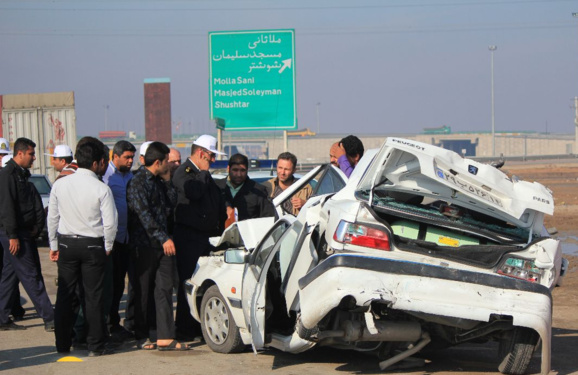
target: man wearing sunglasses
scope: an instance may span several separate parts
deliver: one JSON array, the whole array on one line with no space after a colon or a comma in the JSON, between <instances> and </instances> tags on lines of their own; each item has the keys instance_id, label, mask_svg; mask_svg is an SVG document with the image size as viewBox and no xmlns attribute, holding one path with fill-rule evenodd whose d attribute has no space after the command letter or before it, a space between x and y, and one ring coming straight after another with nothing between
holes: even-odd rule
<instances>
[{"instance_id":1,"label":"man wearing sunglasses","mask_svg":"<svg viewBox=\"0 0 578 375\"><path fill-rule=\"evenodd\" d=\"M208 254L210 250L209 237L222 234L226 217L225 198L209 172L209 167L214 161L217 154L225 155L217 150L217 140L209 135L201 135L193 144L191 148L191 156L174 172L173 183L179 193L175 213L174 241L176 249L177 268L179 279L175 325L178 339L190 341L201 335L200 325L191 317L184 287L184 282L189 279L192 275L199 257Z\"/></svg>"}]
</instances>

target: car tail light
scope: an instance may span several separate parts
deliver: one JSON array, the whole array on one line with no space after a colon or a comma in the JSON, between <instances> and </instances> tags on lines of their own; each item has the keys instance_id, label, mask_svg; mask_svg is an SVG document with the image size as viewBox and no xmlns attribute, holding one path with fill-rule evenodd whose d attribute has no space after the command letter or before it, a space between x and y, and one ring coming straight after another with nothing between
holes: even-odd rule
<instances>
[{"instance_id":1,"label":"car tail light","mask_svg":"<svg viewBox=\"0 0 578 375\"><path fill-rule=\"evenodd\" d=\"M503 275L533 282L540 282L542 272L540 268L536 267L533 260L530 260L513 257L508 257L498 268L497 273Z\"/></svg>"},{"instance_id":2,"label":"car tail light","mask_svg":"<svg viewBox=\"0 0 578 375\"><path fill-rule=\"evenodd\" d=\"M387 232L376 228L365 225L347 222L342 220L339 224L334 234L333 239L341 243L349 244L371 248L388 251L391 250L390 247L389 236Z\"/></svg>"}]
</instances>

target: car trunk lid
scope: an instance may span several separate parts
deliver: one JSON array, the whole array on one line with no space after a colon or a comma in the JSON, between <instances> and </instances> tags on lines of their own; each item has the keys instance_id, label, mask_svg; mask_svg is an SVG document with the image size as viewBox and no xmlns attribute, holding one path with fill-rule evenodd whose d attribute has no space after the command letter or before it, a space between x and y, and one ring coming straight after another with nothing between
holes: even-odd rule
<instances>
[{"instance_id":1,"label":"car trunk lid","mask_svg":"<svg viewBox=\"0 0 578 375\"><path fill-rule=\"evenodd\" d=\"M358 196L365 196L371 203L376 195L393 197L410 202L413 197L444 201L448 204L466 208L531 231L539 231L543 223L544 214L553 214L554 204L551 192L544 186L536 182L532 183L511 178L495 167L462 157L454 152L416 141L389 137L361 179L357 187Z\"/></svg>"}]
</instances>

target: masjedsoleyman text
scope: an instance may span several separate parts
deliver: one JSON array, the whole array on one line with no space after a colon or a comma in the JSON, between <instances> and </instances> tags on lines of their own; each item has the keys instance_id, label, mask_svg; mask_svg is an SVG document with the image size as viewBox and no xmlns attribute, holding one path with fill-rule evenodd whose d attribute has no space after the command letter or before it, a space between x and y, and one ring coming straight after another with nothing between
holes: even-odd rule
<instances>
[{"instance_id":1,"label":"masjedsoleyman text","mask_svg":"<svg viewBox=\"0 0 578 375\"><path fill-rule=\"evenodd\" d=\"M255 89L243 88L241 89L229 89L225 90L219 89L214 89L214 96L217 97L256 96L258 97L282 95L282 89ZM214 78L214 84L255 84L255 78L232 77L233 78ZM229 102L215 101L215 108L247 108L251 105L249 102L239 101Z\"/></svg>"}]
</instances>

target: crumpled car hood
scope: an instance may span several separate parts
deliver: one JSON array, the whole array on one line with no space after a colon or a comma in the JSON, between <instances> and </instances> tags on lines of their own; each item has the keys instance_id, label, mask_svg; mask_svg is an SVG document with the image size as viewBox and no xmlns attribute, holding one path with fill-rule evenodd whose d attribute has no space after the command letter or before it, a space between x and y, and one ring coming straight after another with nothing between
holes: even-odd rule
<instances>
[{"instance_id":1,"label":"crumpled car hood","mask_svg":"<svg viewBox=\"0 0 578 375\"><path fill-rule=\"evenodd\" d=\"M513 180L500 170L490 165L464 158L454 152L416 141L389 137L379 151L355 190L368 192L401 193L431 198L470 209L525 228L542 225L544 214L553 215L554 203L551 191L539 183Z\"/></svg>"},{"instance_id":2,"label":"crumpled car hood","mask_svg":"<svg viewBox=\"0 0 578 375\"><path fill-rule=\"evenodd\" d=\"M217 247L224 243L228 243L230 247L239 247L243 246L248 250L254 249L258 243L265 235L274 223L274 217L265 217L263 218L251 219L235 222L226 229L220 237L214 237L210 238L210 241L213 246Z\"/></svg>"}]
</instances>

